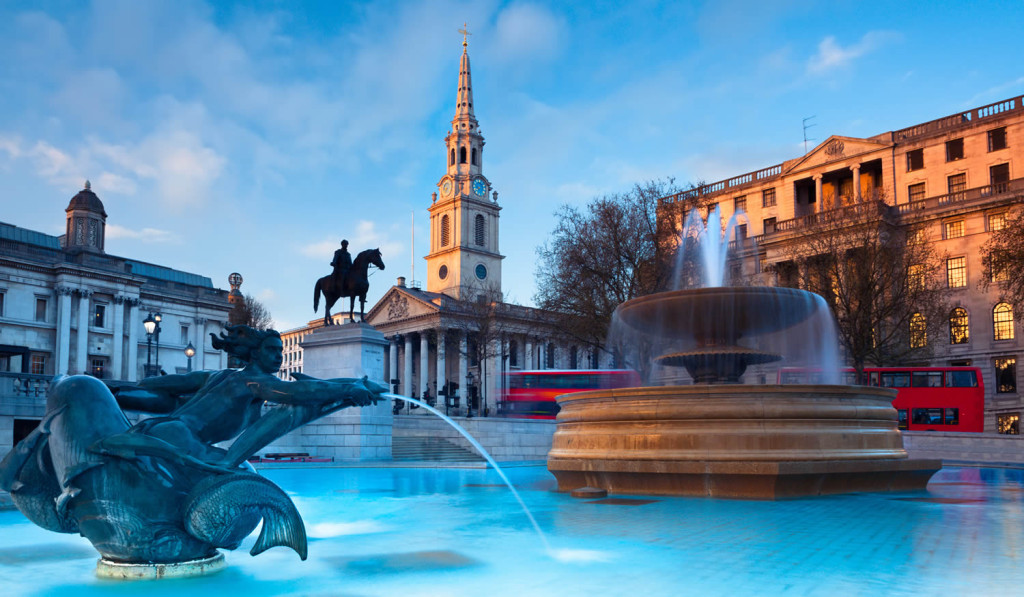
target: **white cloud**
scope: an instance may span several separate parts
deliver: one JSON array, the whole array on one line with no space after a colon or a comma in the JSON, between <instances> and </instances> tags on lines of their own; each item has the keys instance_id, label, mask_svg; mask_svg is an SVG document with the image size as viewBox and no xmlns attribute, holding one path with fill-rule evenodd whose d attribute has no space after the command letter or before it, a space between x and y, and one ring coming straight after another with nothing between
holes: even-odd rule
<instances>
[{"instance_id":1,"label":"white cloud","mask_svg":"<svg viewBox=\"0 0 1024 597\"><path fill-rule=\"evenodd\" d=\"M106 237L112 239L128 239L139 240L145 243L180 243L180 238L175 234L166 230L151 228L143 228L139 230L135 230L127 228L114 224L108 223L106 227Z\"/></svg>"},{"instance_id":2,"label":"white cloud","mask_svg":"<svg viewBox=\"0 0 1024 597\"><path fill-rule=\"evenodd\" d=\"M808 73L818 75L824 74L847 66L857 59L877 49L886 43L898 37L895 33L887 31L873 31L866 33L858 42L843 48L833 36L827 36L819 43L817 53L809 59L807 66Z\"/></svg>"},{"instance_id":3,"label":"white cloud","mask_svg":"<svg viewBox=\"0 0 1024 597\"><path fill-rule=\"evenodd\" d=\"M22 153L21 143L20 139L16 137L0 136L0 150L8 154L8 157L12 159L21 157Z\"/></svg>"},{"instance_id":4,"label":"white cloud","mask_svg":"<svg viewBox=\"0 0 1024 597\"><path fill-rule=\"evenodd\" d=\"M397 241L390 240L389 236L379 230L375 222L367 220L359 220L356 224L356 232L347 238L350 244L349 249L354 258L362 250L379 248L386 262L388 257L399 256L404 249L404 244ZM299 253L310 258L320 260L326 259L329 263L335 251L340 248L341 236L307 244L299 247ZM350 229L350 225L346 225L346 229Z\"/></svg>"},{"instance_id":5,"label":"white cloud","mask_svg":"<svg viewBox=\"0 0 1024 597\"><path fill-rule=\"evenodd\" d=\"M495 29L495 51L493 55L507 62L519 62L530 59L549 59L557 55L563 43L566 28L561 19L542 6L526 3L518 3L507 7L498 14Z\"/></svg>"}]
</instances>

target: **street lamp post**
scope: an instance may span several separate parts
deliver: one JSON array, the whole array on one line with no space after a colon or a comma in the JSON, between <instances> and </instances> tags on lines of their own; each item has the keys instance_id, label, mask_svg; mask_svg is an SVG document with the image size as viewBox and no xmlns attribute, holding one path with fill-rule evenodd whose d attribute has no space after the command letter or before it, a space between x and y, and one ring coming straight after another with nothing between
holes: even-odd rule
<instances>
[{"instance_id":1,"label":"street lamp post","mask_svg":"<svg viewBox=\"0 0 1024 597\"><path fill-rule=\"evenodd\" d=\"M474 376L472 372L468 372L466 378L467 386L465 394L466 394L466 403L467 411L466 418L472 418L472 394L473 388Z\"/></svg>"},{"instance_id":2,"label":"street lamp post","mask_svg":"<svg viewBox=\"0 0 1024 597\"><path fill-rule=\"evenodd\" d=\"M160 341L159 343L161 328L162 315L159 311L152 315L156 324L155 329L155 354L154 358L155 362L154 369L155 367L155 375L159 375L160 371L159 356Z\"/></svg>"},{"instance_id":3,"label":"street lamp post","mask_svg":"<svg viewBox=\"0 0 1024 597\"><path fill-rule=\"evenodd\" d=\"M151 360L152 346L152 336L156 327L156 323L151 312L149 313L143 322L147 337L147 360L144 375L146 377L152 376L152 364Z\"/></svg>"},{"instance_id":4,"label":"street lamp post","mask_svg":"<svg viewBox=\"0 0 1024 597\"><path fill-rule=\"evenodd\" d=\"M192 372L192 357L196 354L196 350L190 340L187 346L184 351L187 358L187 372Z\"/></svg>"}]
</instances>

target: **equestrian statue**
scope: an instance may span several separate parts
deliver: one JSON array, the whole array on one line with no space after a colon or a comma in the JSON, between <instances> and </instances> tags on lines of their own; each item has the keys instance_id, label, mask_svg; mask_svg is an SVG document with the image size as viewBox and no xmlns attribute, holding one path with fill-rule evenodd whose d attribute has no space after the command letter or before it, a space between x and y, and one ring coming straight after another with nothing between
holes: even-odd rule
<instances>
[{"instance_id":1,"label":"equestrian statue","mask_svg":"<svg viewBox=\"0 0 1024 597\"><path fill-rule=\"evenodd\" d=\"M360 303L360 321L364 319L366 296L369 288L368 269L371 264L381 270L385 269L379 248L361 251L353 261L348 251L348 240L341 240L341 248L336 251L331 264L334 268L332 274L318 279L315 285L313 305L315 313L319 306L320 295L323 294L325 301L324 326L333 325L330 311L338 299L345 296L350 297L350 320L354 322L354 303L358 296Z\"/></svg>"}]
</instances>

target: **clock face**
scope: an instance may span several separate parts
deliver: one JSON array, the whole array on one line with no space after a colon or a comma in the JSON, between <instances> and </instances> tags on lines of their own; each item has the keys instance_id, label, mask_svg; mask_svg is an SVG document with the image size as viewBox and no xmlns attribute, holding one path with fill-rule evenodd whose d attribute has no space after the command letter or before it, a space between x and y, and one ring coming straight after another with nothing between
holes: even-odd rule
<instances>
[{"instance_id":1,"label":"clock face","mask_svg":"<svg viewBox=\"0 0 1024 597\"><path fill-rule=\"evenodd\" d=\"M475 269L475 273L477 277L482 280L486 279L487 271L486 267L482 264L478 264Z\"/></svg>"},{"instance_id":2,"label":"clock face","mask_svg":"<svg viewBox=\"0 0 1024 597\"><path fill-rule=\"evenodd\" d=\"M473 183L473 190L476 195L482 197L486 195L487 189L486 184L482 178L477 178Z\"/></svg>"},{"instance_id":3,"label":"clock face","mask_svg":"<svg viewBox=\"0 0 1024 597\"><path fill-rule=\"evenodd\" d=\"M450 179L446 179L442 184L441 189L442 195L447 196L451 194L452 188L452 183Z\"/></svg>"}]
</instances>

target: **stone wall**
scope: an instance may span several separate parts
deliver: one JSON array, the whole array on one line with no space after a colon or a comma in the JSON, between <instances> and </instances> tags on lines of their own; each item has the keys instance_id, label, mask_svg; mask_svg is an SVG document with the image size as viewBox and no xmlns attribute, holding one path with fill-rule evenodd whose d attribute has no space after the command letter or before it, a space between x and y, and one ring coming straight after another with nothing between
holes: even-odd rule
<instances>
[{"instance_id":1,"label":"stone wall","mask_svg":"<svg viewBox=\"0 0 1024 597\"><path fill-rule=\"evenodd\" d=\"M473 417L475 418L456 418L456 422L467 430L492 456L497 462L545 461L552 444L552 438L555 428L555 420L541 420ZM432 437L445 439L471 450L475 451L470 442L444 421L433 416L396 416L394 420L394 435L401 437Z\"/></svg>"},{"instance_id":2,"label":"stone wall","mask_svg":"<svg viewBox=\"0 0 1024 597\"><path fill-rule=\"evenodd\" d=\"M997 464L1024 465L1024 436L989 433L964 433L917 431L903 431L904 444L911 458L939 458L950 464L958 462L985 464Z\"/></svg>"}]
</instances>

